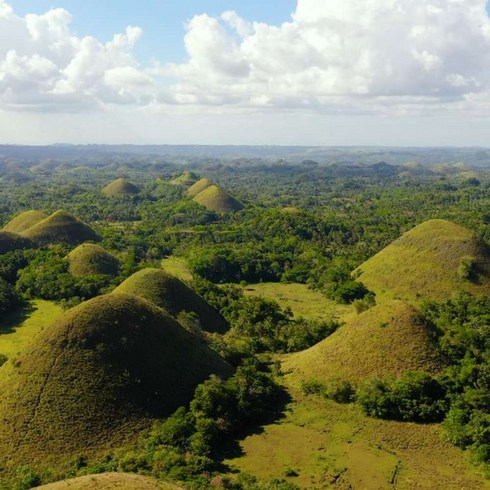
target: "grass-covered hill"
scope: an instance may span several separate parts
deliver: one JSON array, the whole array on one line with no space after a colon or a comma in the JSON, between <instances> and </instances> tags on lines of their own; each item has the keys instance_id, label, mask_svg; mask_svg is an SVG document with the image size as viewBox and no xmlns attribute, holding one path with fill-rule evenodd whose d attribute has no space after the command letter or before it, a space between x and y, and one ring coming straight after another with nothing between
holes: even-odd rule
<instances>
[{"instance_id":1,"label":"grass-covered hill","mask_svg":"<svg viewBox=\"0 0 490 490\"><path fill-rule=\"evenodd\" d=\"M151 478L135 474L121 473L105 473L107 474L90 475L41 486L36 488L43 490L177 490L183 488L164 482L159 482Z\"/></svg>"},{"instance_id":2,"label":"grass-covered hill","mask_svg":"<svg viewBox=\"0 0 490 490\"><path fill-rule=\"evenodd\" d=\"M416 226L356 269L354 275L381 299L398 298L413 302L418 302L425 299L440 300L449 299L456 291L466 291L478 294L490 294L490 256L488 247L469 230L459 225L445 220L433 219Z\"/></svg>"},{"instance_id":3,"label":"grass-covered hill","mask_svg":"<svg viewBox=\"0 0 490 490\"><path fill-rule=\"evenodd\" d=\"M99 275L106 275L115 276L119 273L120 262L115 256L108 252L99 245L90 243L85 243L80 245L70 252L67 257L69 264L69 270L72 275L76 276Z\"/></svg>"},{"instance_id":4,"label":"grass-covered hill","mask_svg":"<svg viewBox=\"0 0 490 490\"><path fill-rule=\"evenodd\" d=\"M408 370L419 370L435 373L443 368L432 331L415 308L402 301L392 300L372 308L349 321L329 337L308 350L294 354L286 359L284 366L288 371L292 371L302 380L316 379L322 381L339 379L355 384L373 377L398 377Z\"/></svg>"},{"instance_id":5,"label":"grass-covered hill","mask_svg":"<svg viewBox=\"0 0 490 490\"><path fill-rule=\"evenodd\" d=\"M111 294L95 298L72 309L40 333L17 360L2 367L0 382L0 419L2 423L0 434L0 467L50 461L54 465L75 454L92 454L136 441L141 430L149 427L153 419L166 416L191 399L197 385L214 373L226 377L232 373L232 368L220 357L182 327L164 311L145 300L131 295Z\"/></svg>"},{"instance_id":6,"label":"grass-covered hill","mask_svg":"<svg viewBox=\"0 0 490 490\"><path fill-rule=\"evenodd\" d=\"M185 171L183 174L171 181L174 184L187 185L191 185L198 181L199 177L194 173L190 171Z\"/></svg>"},{"instance_id":7,"label":"grass-covered hill","mask_svg":"<svg viewBox=\"0 0 490 490\"><path fill-rule=\"evenodd\" d=\"M184 283L170 274L160 269L147 268L137 272L123 282L114 292L121 293L132 294L143 298L162 308L176 318L183 311L195 313L198 317L202 328L207 331L214 332L223 333L228 330L229 326L224 318L200 296Z\"/></svg>"},{"instance_id":8,"label":"grass-covered hill","mask_svg":"<svg viewBox=\"0 0 490 490\"><path fill-rule=\"evenodd\" d=\"M62 210L59 210L54 213L25 231L23 235L33 241L41 245L64 243L72 245L77 245L86 241L99 241L100 237L89 225L68 213Z\"/></svg>"},{"instance_id":9,"label":"grass-covered hill","mask_svg":"<svg viewBox=\"0 0 490 490\"><path fill-rule=\"evenodd\" d=\"M139 193L140 189L135 185L130 182L124 178L120 178L108 184L102 191L106 195L112 197L124 196L133 195Z\"/></svg>"},{"instance_id":10,"label":"grass-covered hill","mask_svg":"<svg viewBox=\"0 0 490 490\"><path fill-rule=\"evenodd\" d=\"M213 185L212 181L206 178L201 178L201 179L193 184L187 191L187 195L191 196L189 197L194 197L201 192L207 188Z\"/></svg>"},{"instance_id":11,"label":"grass-covered hill","mask_svg":"<svg viewBox=\"0 0 490 490\"><path fill-rule=\"evenodd\" d=\"M28 210L16 216L4 226L3 230L16 233L22 233L47 217L45 213L35 210Z\"/></svg>"},{"instance_id":12,"label":"grass-covered hill","mask_svg":"<svg viewBox=\"0 0 490 490\"><path fill-rule=\"evenodd\" d=\"M0 231L0 254L2 254L17 250L25 249L33 247L32 241L16 233L5 231Z\"/></svg>"},{"instance_id":13,"label":"grass-covered hill","mask_svg":"<svg viewBox=\"0 0 490 490\"><path fill-rule=\"evenodd\" d=\"M193 197L193 200L199 204L205 207L209 210L219 213L231 213L243 209L243 205L221 188L216 185L211 185Z\"/></svg>"}]
</instances>

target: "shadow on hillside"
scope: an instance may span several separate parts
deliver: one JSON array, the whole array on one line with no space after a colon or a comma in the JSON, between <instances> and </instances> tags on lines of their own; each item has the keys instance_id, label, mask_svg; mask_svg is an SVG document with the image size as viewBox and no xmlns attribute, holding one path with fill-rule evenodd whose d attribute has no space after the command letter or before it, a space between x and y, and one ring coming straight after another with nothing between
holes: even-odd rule
<instances>
[{"instance_id":1,"label":"shadow on hillside","mask_svg":"<svg viewBox=\"0 0 490 490\"><path fill-rule=\"evenodd\" d=\"M13 333L19 325L29 318L33 311L35 311L35 307L28 303L21 308L13 312L9 313L0 319L0 335Z\"/></svg>"},{"instance_id":2,"label":"shadow on hillside","mask_svg":"<svg viewBox=\"0 0 490 490\"><path fill-rule=\"evenodd\" d=\"M249 424L227 441L223 445L220 452L216 456L217 466L217 470L223 473L234 473L238 471L222 462L227 459L233 459L244 455L243 449L240 446L240 442L248 436L264 434L265 427L276 423L285 418L286 414L288 410L287 405L293 400L287 390L283 387L279 396L277 404L275 408L267 417L263 418L257 424Z\"/></svg>"}]
</instances>

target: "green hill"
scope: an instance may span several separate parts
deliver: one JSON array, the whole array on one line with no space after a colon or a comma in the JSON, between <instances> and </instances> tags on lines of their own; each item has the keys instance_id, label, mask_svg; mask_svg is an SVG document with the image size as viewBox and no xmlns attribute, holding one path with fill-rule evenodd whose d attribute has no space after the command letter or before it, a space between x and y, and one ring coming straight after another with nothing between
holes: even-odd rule
<instances>
[{"instance_id":1,"label":"green hill","mask_svg":"<svg viewBox=\"0 0 490 490\"><path fill-rule=\"evenodd\" d=\"M69 270L72 275L76 276L99 275L106 275L115 276L119 273L120 262L116 257L98 245L90 243L84 243L76 248L68 254L67 259L69 263Z\"/></svg>"},{"instance_id":2,"label":"green hill","mask_svg":"<svg viewBox=\"0 0 490 490\"><path fill-rule=\"evenodd\" d=\"M191 196L189 197L194 197L201 192L207 188L213 185L213 182L206 178L203 178L193 184L187 191L187 195Z\"/></svg>"},{"instance_id":3,"label":"green hill","mask_svg":"<svg viewBox=\"0 0 490 490\"><path fill-rule=\"evenodd\" d=\"M21 233L33 226L47 217L45 213L35 210L30 210L22 213L16 216L8 223L7 223L3 229L6 231L17 233Z\"/></svg>"},{"instance_id":4,"label":"green hill","mask_svg":"<svg viewBox=\"0 0 490 490\"><path fill-rule=\"evenodd\" d=\"M59 210L27 230L22 234L26 237L33 241L42 245L50 244L54 244L62 242L72 245L77 245L86 241L99 241L100 237L91 227L77 218L62 210Z\"/></svg>"},{"instance_id":5,"label":"green hill","mask_svg":"<svg viewBox=\"0 0 490 490\"><path fill-rule=\"evenodd\" d=\"M238 201L216 185L211 185L194 197L193 200L210 210L219 213L231 213L243 209L243 205Z\"/></svg>"},{"instance_id":6,"label":"green hill","mask_svg":"<svg viewBox=\"0 0 490 490\"><path fill-rule=\"evenodd\" d=\"M223 333L227 331L229 326L224 318L202 298L183 282L166 272L160 269L147 268L137 272L122 283L114 292L121 293L132 294L143 298L162 308L176 318L181 311L194 312L198 316L202 328L207 331Z\"/></svg>"},{"instance_id":7,"label":"green hill","mask_svg":"<svg viewBox=\"0 0 490 490\"><path fill-rule=\"evenodd\" d=\"M191 185L198 181L199 177L194 173L190 171L185 171L183 174L171 181L172 183L176 184L187 185Z\"/></svg>"},{"instance_id":8,"label":"green hill","mask_svg":"<svg viewBox=\"0 0 490 490\"><path fill-rule=\"evenodd\" d=\"M289 356L284 363L284 368L295 373L302 380L318 379L323 381L337 379L348 381L355 384L371 377L382 377L399 376L407 370L421 370L433 373L440 371L442 367L432 332L416 309L404 302L393 300L377 306L361 314L341 327L328 338L309 349Z\"/></svg>"},{"instance_id":9,"label":"green hill","mask_svg":"<svg viewBox=\"0 0 490 490\"><path fill-rule=\"evenodd\" d=\"M355 270L353 274L382 300L386 299L397 298L413 302L418 302L425 299L442 300L450 298L456 291L466 291L477 294L490 294L490 256L488 247L469 230L449 221L435 219L424 222L406 233ZM465 266L465 262L471 266Z\"/></svg>"},{"instance_id":10,"label":"green hill","mask_svg":"<svg viewBox=\"0 0 490 490\"><path fill-rule=\"evenodd\" d=\"M108 196L112 197L133 195L139 193L140 189L136 186L127 180L123 178L119 178L109 184L103 188L102 192Z\"/></svg>"},{"instance_id":11,"label":"green hill","mask_svg":"<svg viewBox=\"0 0 490 490\"><path fill-rule=\"evenodd\" d=\"M28 239L16 233L5 231L0 231L0 254L7 253L16 250L25 249L34 247L34 244Z\"/></svg>"},{"instance_id":12,"label":"green hill","mask_svg":"<svg viewBox=\"0 0 490 490\"><path fill-rule=\"evenodd\" d=\"M104 474L90 475L41 486L38 490L178 490L182 488L165 482L159 482L151 478L139 475L124 473L108 473Z\"/></svg>"},{"instance_id":13,"label":"green hill","mask_svg":"<svg viewBox=\"0 0 490 490\"><path fill-rule=\"evenodd\" d=\"M97 454L108 449L136 442L142 430L149 427L154 419L166 416L191 399L196 386L213 373L226 377L232 373L232 368L220 357L182 327L161 309L142 299L131 295L109 294L88 301L70 310L49 327L42 331L15 362L3 366L0 381L0 419L2 423L0 434L0 467L9 468L19 464L49 463L56 466L76 454Z\"/></svg>"}]
</instances>

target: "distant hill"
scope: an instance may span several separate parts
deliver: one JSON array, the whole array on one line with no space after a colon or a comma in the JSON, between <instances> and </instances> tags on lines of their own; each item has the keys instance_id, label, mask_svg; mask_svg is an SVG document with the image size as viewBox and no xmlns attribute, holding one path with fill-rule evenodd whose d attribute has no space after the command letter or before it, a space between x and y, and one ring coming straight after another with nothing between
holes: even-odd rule
<instances>
[{"instance_id":1,"label":"distant hill","mask_svg":"<svg viewBox=\"0 0 490 490\"><path fill-rule=\"evenodd\" d=\"M193 199L194 201L212 211L219 213L231 213L243 209L243 205L241 203L231 196L221 188L216 185L211 185L196 195Z\"/></svg>"},{"instance_id":2,"label":"distant hill","mask_svg":"<svg viewBox=\"0 0 490 490\"><path fill-rule=\"evenodd\" d=\"M206 178L202 178L193 184L187 191L187 195L191 196L189 197L194 197L201 192L207 188L213 185L213 182Z\"/></svg>"},{"instance_id":3,"label":"distant hill","mask_svg":"<svg viewBox=\"0 0 490 490\"><path fill-rule=\"evenodd\" d=\"M22 213L16 216L8 223L7 223L3 229L6 231L17 233L21 233L33 226L47 217L45 213L35 210L30 210Z\"/></svg>"},{"instance_id":4,"label":"distant hill","mask_svg":"<svg viewBox=\"0 0 490 490\"><path fill-rule=\"evenodd\" d=\"M194 312L198 316L202 328L206 331L224 333L230 328L225 319L200 296L184 283L177 278L166 272L160 269L147 268L137 272L123 282L114 292L121 293L132 294L143 298L162 308L176 318L181 311Z\"/></svg>"},{"instance_id":5,"label":"distant hill","mask_svg":"<svg viewBox=\"0 0 490 490\"><path fill-rule=\"evenodd\" d=\"M393 300L377 306L361 314L341 327L332 335L308 350L291 355L284 363L285 370L292 370L302 380L316 379L323 381L338 379L348 381L355 384L372 377L382 377L399 376L407 370L421 370L433 373L439 372L443 365L437 350L433 332L415 308L401 301Z\"/></svg>"},{"instance_id":6,"label":"distant hill","mask_svg":"<svg viewBox=\"0 0 490 490\"><path fill-rule=\"evenodd\" d=\"M355 270L354 275L371 290L375 292L380 300L398 298L416 302L426 299L441 300L450 298L454 292L463 291L480 294L490 294L490 256L488 247L469 230L452 222L438 219L434 219L422 223L406 233ZM470 268L467 278L464 273L464 262L473 264Z\"/></svg>"},{"instance_id":7,"label":"distant hill","mask_svg":"<svg viewBox=\"0 0 490 490\"><path fill-rule=\"evenodd\" d=\"M59 210L54 213L25 231L23 235L33 241L42 245L61 243L66 243L72 245L77 245L86 241L99 241L100 237L90 226L63 210Z\"/></svg>"},{"instance_id":8,"label":"distant hill","mask_svg":"<svg viewBox=\"0 0 490 490\"><path fill-rule=\"evenodd\" d=\"M115 276L119 273L120 262L116 257L98 245L90 243L84 243L76 248L68 254L67 259L69 263L69 270L72 275L76 276L99 275L106 275Z\"/></svg>"},{"instance_id":9,"label":"distant hill","mask_svg":"<svg viewBox=\"0 0 490 490\"><path fill-rule=\"evenodd\" d=\"M139 475L124 473L104 473L106 474L89 475L37 487L40 490L178 490L183 488L172 484L164 482L160 482L154 479Z\"/></svg>"},{"instance_id":10,"label":"distant hill","mask_svg":"<svg viewBox=\"0 0 490 490\"><path fill-rule=\"evenodd\" d=\"M171 181L172 183L176 184L191 185L198 181L199 177L194 173L190 171L185 171L183 174Z\"/></svg>"},{"instance_id":11,"label":"distant hill","mask_svg":"<svg viewBox=\"0 0 490 490\"><path fill-rule=\"evenodd\" d=\"M17 250L25 249L34 247L34 244L28 239L16 233L5 231L0 231L0 254L2 254Z\"/></svg>"},{"instance_id":12,"label":"distant hill","mask_svg":"<svg viewBox=\"0 0 490 490\"><path fill-rule=\"evenodd\" d=\"M232 373L232 368L220 357L182 327L161 309L136 296L119 294L109 294L88 301L70 310L36 337L16 363L3 366L0 381L0 417L2 424L0 435L0 466L49 462L55 466L62 459L81 453L88 455L137 441L140 431L149 427L154 419L166 416L191 399L197 385L213 373L226 377Z\"/></svg>"},{"instance_id":13,"label":"distant hill","mask_svg":"<svg viewBox=\"0 0 490 490\"><path fill-rule=\"evenodd\" d=\"M133 195L139 193L140 189L135 185L123 178L119 178L109 184L103 188L102 192L108 196L112 197Z\"/></svg>"}]
</instances>

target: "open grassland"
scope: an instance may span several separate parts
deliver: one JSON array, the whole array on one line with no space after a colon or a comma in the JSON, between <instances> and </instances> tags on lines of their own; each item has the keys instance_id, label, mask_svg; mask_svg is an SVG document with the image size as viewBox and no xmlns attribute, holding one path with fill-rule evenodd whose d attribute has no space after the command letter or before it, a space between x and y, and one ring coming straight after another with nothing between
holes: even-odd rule
<instances>
[{"instance_id":1,"label":"open grassland","mask_svg":"<svg viewBox=\"0 0 490 490\"><path fill-rule=\"evenodd\" d=\"M157 481L153 479L138 475L118 473L108 473L99 475L90 475L73 479L45 485L37 488L44 490L177 490L181 488L171 484Z\"/></svg>"},{"instance_id":2,"label":"open grassland","mask_svg":"<svg viewBox=\"0 0 490 490\"><path fill-rule=\"evenodd\" d=\"M191 272L184 258L173 256L171 256L162 260L161 265L164 270L169 273L183 281L188 282L192 281L193 277Z\"/></svg>"},{"instance_id":3,"label":"open grassland","mask_svg":"<svg viewBox=\"0 0 490 490\"><path fill-rule=\"evenodd\" d=\"M328 321L335 317L342 321L344 321L356 314L352 305L341 305L324 297L319 291L314 291L304 284L292 283L262 283L258 284L251 284L245 287L244 292L247 295L255 295L274 300L283 308L290 307L296 318L302 317L311 320L323 320Z\"/></svg>"},{"instance_id":4,"label":"open grassland","mask_svg":"<svg viewBox=\"0 0 490 490\"><path fill-rule=\"evenodd\" d=\"M461 451L444 442L439 425L422 425L372 419L363 415L359 408L353 405L342 405L314 396L305 396L291 388L293 399L287 408L283 419L273 424L264 426L261 431L247 437L239 442L240 455L225 460L231 471L240 470L264 479L285 478L302 488L317 489L387 489L466 490L490 488L490 484L472 468ZM298 476L289 476L293 470Z\"/></svg>"},{"instance_id":5,"label":"open grassland","mask_svg":"<svg viewBox=\"0 0 490 490\"><path fill-rule=\"evenodd\" d=\"M56 320L63 312L62 308L58 305L52 302L41 300L36 300L31 303L29 308L4 317L0 321L0 353L5 355L9 358L13 358L19 355L37 334Z\"/></svg>"}]
</instances>

